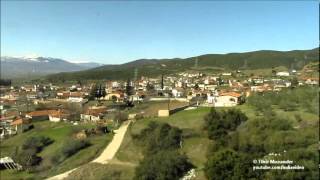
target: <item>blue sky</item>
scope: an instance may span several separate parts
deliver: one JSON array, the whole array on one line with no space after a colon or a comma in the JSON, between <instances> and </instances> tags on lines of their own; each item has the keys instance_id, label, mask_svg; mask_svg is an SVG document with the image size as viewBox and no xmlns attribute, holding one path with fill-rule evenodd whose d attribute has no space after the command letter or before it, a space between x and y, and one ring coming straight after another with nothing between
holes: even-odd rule
<instances>
[{"instance_id":1,"label":"blue sky","mask_svg":"<svg viewBox=\"0 0 320 180\"><path fill-rule=\"evenodd\" d=\"M115 2L111 1L36 1L1 1L1 56L26 56L35 55L61 58L71 61L93 61L108 64L118 64L142 58L162 58L187 57L211 53L243 52L263 49L280 50L307 49L316 48L319 44L319 8L318 1L305 2L301 1L283 2L271 1L265 2L245 1L241 2L231 1L223 2L203 1L199 2L195 1L130 1Z\"/></svg>"}]
</instances>

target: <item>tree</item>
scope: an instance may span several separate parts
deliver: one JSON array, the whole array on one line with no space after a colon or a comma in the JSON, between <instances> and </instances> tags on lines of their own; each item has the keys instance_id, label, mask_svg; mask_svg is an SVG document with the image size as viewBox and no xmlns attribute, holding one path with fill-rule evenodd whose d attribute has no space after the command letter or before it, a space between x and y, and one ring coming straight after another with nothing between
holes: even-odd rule
<instances>
[{"instance_id":1,"label":"tree","mask_svg":"<svg viewBox=\"0 0 320 180\"><path fill-rule=\"evenodd\" d=\"M35 166L39 164L41 162L42 158L37 155L37 153L41 152L44 147L47 146L53 142L53 140L47 137L42 136L34 137L32 136L25 140L23 144L21 145L20 149L16 149L16 151L13 157L15 161L19 163L21 165L26 169L31 169Z\"/></svg>"},{"instance_id":2,"label":"tree","mask_svg":"<svg viewBox=\"0 0 320 180\"><path fill-rule=\"evenodd\" d=\"M128 119L128 114L126 113L124 113L120 111L118 111L115 115L114 120L115 118L116 124L117 125L118 125L122 123L124 121Z\"/></svg>"},{"instance_id":3,"label":"tree","mask_svg":"<svg viewBox=\"0 0 320 180\"><path fill-rule=\"evenodd\" d=\"M162 73L161 78L161 90L165 89L164 88L164 77Z\"/></svg>"},{"instance_id":4,"label":"tree","mask_svg":"<svg viewBox=\"0 0 320 180\"><path fill-rule=\"evenodd\" d=\"M117 102L117 96L113 95L111 98L113 103Z\"/></svg>"},{"instance_id":5,"label":"tree","mask_svg":"<svg viewBox=\"0 0 320 180\"><path fill-rule=\"evenodd\" d=\"M197 82L194 87L195 90L198 90L199 88L199 86Z\"/></svg>"},{"instance_id":6,"label":"tree","mask_svg":"<svg viewBox=\"0 0 320 180\"><path fill-rule=\"evenodd\" d=\"M81 86L82 86L82 82L79 80L77 80L77 84Z\"/></svg>"},{"instance_id":7,"label":"tree","mask_svg":"<svg viewBox=\"0 0 320 180\"><path fill-rule=\"evenodd\" d=\"M145 157L137 168L136 168L134 180L165 180L180 179L186 172L190 170L193 166L188 160L187 156L186 155L182 155L176 151L162 151L153 155Z\"/></svg>"},{"instance_id":8,"label":"tree","mask_svg":"<svg viewBox=\"0 0 320 180\"><path fill-rule=\"evenodd\" d=\"M141 134L136 135L135 138L137 142L144 146L144 150L145 154L153 154L160 151L176 149L180 147L180 142L182 141L181 136L182 138L182 132L179 128L173 127L166 123L159 123L152 121L148 124L148 127L144 129L139 133Z\"/></svg>"},{"instance_id":9,"label":"tree","mask_svg":"<svg viewBox=\"0 0 320 180\"><path fill-rule=\"evenodd\" d=\"M101 97L105 97L106 96L106 92L105 87L102 87L101 92Z\"/></svg>"},{"instance_id":10,"label":"tree","mask_svg":"<svg viewBox=\"0 0 320 180\"><path fill-rule=\"evenodd\" d=\"M146 90L149 92L153 91L154 90L154 86L148 82L146 86Z\"/></svg>"},{"instance_id":11,"label":"tree","mask_svg":"<svg viewBox=\"0 0 320 180\"><path fill-rule=\"evenodd\" d=\"M94 100L95 99L97 95L97 91L98 89L96 83L94 83L91 87L91 89L89 95L89 100Z\"/></svg>"},{"instance_id":12,"label":"tree","mask_svg":"<svg viewBox=\"0 0 320 180\"><path fill-rule=\"evenodd\" d=\"M126 92L127 96L129 96L133 95L134 91L133 93L134 88L131 86L131 82L130 79L128 79L126 85Z\"/></svg>"},{"instance_id":13,"label":"tree","mask_svg":"<svg viewBox=\"0 0 320 180\"><path fill-rule=\"evenodd\" d=\"M276 76L277 71L273 68L275 67L272 67L272 75L275 76Z\"/></svg>"},{"instance_id":14,"label":"tree","mask_svg":"<svg viewBox=\"0 0 320 180\"><path fill-rule=\"evenodd\" d=\"M219 179L217 180L224 179L244 179L257 178L260 176L259 172L253 172L251 164L252 160L248 158L248 157L228 149L224 149L217 152L210 156L206 164L205 165L205 169L204 169L206 177L210 180Z\"/></svg>"},{"instance_id":15,"label":"tree","mask_svg":"<svg viewBox=\"0 0 320 180\"><path fill-rule=\"evenodd\" d=\"M204 117L205 124L204 128L208 131L208 135L210 139L221 139L225 137L228 133L228 131L234 131L240 124L248 119L246 115L239 110L235 109L230 109L227 111L222 111L218 112L215 108L212 108L210 112Z\"/></svg>"},{"instance_id":16,"label":"tree","mask_svg":"<svg viewBox=\"0 0 320 180\"><path fill-rule=\"evenodd\" d=\"M101 86L101 85L100 83L99 88L97 88L96 98L97 97L99 100L102 96L103 97L106 95L105 88Z\"/></svg>"},{"instance_id":17,"label":"tree","mask_svg":"<svg viewBox=\"0 0 320 180\"><path fill-rule=\"evenodd\" d=\"M297 77L293 77L290 81L291 83L291 87L295 88L296 87L297 87L299 83Z\"/></svg>"}]
</instances>

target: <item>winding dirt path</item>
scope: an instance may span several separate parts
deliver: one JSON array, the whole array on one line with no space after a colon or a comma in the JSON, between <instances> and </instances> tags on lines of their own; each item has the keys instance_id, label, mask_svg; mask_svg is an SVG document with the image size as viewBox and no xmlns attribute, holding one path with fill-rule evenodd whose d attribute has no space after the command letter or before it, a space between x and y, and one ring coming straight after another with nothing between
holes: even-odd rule
<instances>
[{"instance_id":1,"label":"winding dirt path","mask_svg":"<svg viewBox=\"0 0 320 180\"><path fill-rule=\"evenodd\" d=\"M115 134L112 140L100 155L100 156L95 159L89 163L95 163L108 164L113 158L120 147L128 127L131 122L130 119L129 121L125 121L120 127L120 128L114 131L115 133ZM58 175L48 178L46 179L49 180L61 180L69 176L69 174L78 169L79 167L73 169Z\"/></svg>"}]
</instances>

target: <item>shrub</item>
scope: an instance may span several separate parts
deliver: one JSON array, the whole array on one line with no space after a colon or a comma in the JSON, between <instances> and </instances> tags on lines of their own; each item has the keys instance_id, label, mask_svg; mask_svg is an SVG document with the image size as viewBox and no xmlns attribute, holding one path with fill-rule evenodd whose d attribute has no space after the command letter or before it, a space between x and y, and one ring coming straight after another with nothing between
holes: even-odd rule
<instances>
[{"instance_id":1,"label":"shrub","mask_svg":"<svg viewBox=\"0 0 320 180\"><path fill-rule=\"evenodd\" d=\"M135 120L139 120L144 118L143 114L136 114L135 119Z\"/></svg>"},{"instance_id":2,"label":"shrub","mask_svg":"<svg viewBox=\"0 0 320 180\"><path fill-rule=\"evenodd\" d=\"M43 147L47 146L53 142L53 140L47 137L41 136L37 137L31 137L27 139L26 140L23 144L22 147L23 150L34 149L37 151L35 152L40 152L43 148Z\"/></svg>"},{"instance_id":3,"label":"shrub","mask_svg":"<svg viewBox=\"0 0 320 180\"><path fill-rule=\"evenodd\" d=\"M117 123L120 124L124 121L128 119L128 114L123 112L118 111L115 115L114 118Z\"/></svg>"},{"instance_id":4,"label":"shrub","mask_svg":"<svg viewBox=\"0 0 320 180\"><path fill-rule=\"evenodd\" d=\"M254 172L252 169L252 164L251 166L252 159L248 158L249 157L242 154L240 154L228 149L224 149L215 153L210 157L209 158L206 164L204 169L206 177L210 180L215 179L242 179L259 178L261 174L259 171Z\"/></svg>"},{"instance_id":5,"label":"shrub","mask_svg":"<svg viewBox=\"0 0 320 180\"><path fill-rule=\"evenodd\" d=\"M246 115L240 111L236 109L231 109L227 111L222 111L218 112L213 107L210 112L204 117L205 124L204 125L204 129L208 130L208 135L210 139L215 139L224 138L228 133L228 131L234 131L240 124L248 119Z\"/></svg>"},{"instance_id":6,"label":"shrub","mask_svg":"<svg viewBox=\"0 0 320 180\"><path fill-rule=\"evenodd\" d=\"M61 150L62 155L66 158L69 157L77 152L82 149L90 145L87 141L81 140L68 139L64 144Z\"/></svg>"},{"instance_id":7,"label":"shrub","mask_svg":"<svg viewBox=\"0 0 320 180\"><path fill-rule=\"evenodd\" d=\"M29 124L24 126L23 127L22 131L25 132L26 132L34 128L34 125L33 124Z\"/></svg>"},{"instance_id":8,"label":"shrub","mask_svg":"<svg viewBox=\"0 0 320 180\"><path fill-rule=\"evenodd\" d=\"M20 148L19 150L18 148L13 157L17 163L18 162L21 165L26 169L30 170L34 169L34 166L38 165L41 161L43 159L36 154L41 151L46 146L47 146L53 142L53 140L47 137L41 136L37 137L30 137L27 139L25 141Z\"/></svg>"},{"instance_id":9,"label":"shrub","mask_svg":"<svg viewBox=\"0 0 320 180\"><path fill-rule=\"evenodd\" d=\"M137 143L143 144L145 152L145 153L152 154L162 150L166 150L178 148L180 145L180 143L182 135L182 131L179 129L175 127L173 127L166 123L158 123L153 121L149 123L147 128L144 129L137 135L133 137L139 142Z\"/></svg>"},{"instance_id":10,"label":"shrub","mask_svg":"<svg viewBox=\"0 0 320 180\"><path fill-rule=\"evenodd\" d=\"M156 180L167 180L178 179L182 177L186 172L190 170L193 166L188 160L186 155L182 155L180 154L176 151L162 151L150 156L145 157L137 168L136 168L134 180L147 180L151 179Z\"/></svg>"},{"instance_id":11,"label":"shrub","mask_svg":"<svg viewBox=\"0 0 320 180\"><path fill-rule=\"evenodd\" d=\"M50 159L51 164L56 165L62 162L69 157L73 155L82 149L86 148L86 147L90 146L90 143L88 141L84 140L77 140L70 138L68 139L66 139L63 144L61 149L53 155Z\"/></svg>"},{"instance_id":12,"label":"shrub","mask_svg":"<svg viewBox=\"0 0 320 180\"><path fill-rule=\"evenodd\" d=\"M37 153L35 149L26 149L28 150L23 150L18 153L14 158L16 162L18 162L24 168L29 170L33 168L33 166L35 166L39 164L41 161L43 159L35 154Z\"/></svg>"}]
</instances>

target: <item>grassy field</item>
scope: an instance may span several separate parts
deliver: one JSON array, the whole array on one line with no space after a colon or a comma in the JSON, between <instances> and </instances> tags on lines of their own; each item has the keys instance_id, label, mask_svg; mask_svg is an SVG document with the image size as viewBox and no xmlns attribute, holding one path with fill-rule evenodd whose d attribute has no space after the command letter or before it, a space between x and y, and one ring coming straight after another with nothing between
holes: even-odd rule
<instances>
[{"instance_id":1,"label":"grassy field","mask_svg":"<svg viewBox=\"0 0 320 180\"><path fill-rule=\"evenodd\" d=\"M95 126L92 124L86 124L75 126L71 124L67 123L54 123L47 121L43 121L41 122L35 122L34 125L35 128L25 133L16 135L1 142L1 157L11 156L17 147L21 145L28 137L35 136L45 136L50 138L54 140L54 143L50 144L49 146L44 148L39 154L43 159L40 165L41 171L36 173L18 172L11 170L5 170L1 171L1 177L6 177L6 179L17 179L31 177L38 179L39 178L51 176L65 171L86 163L91 160L98 156L100 153L112 139L112 134L97 136L92 136L88 138L88 139L91 144L90 146L86 148L81 150L64 161L60 164L56 166L50 167L50 158L62 148L65 139L70 136L74 128L91 128Z\"/></svg>"},{"instance_id":2,"label":"grassy field","mask_svg":"<svg viewBox=\"0 0 320 180\"><path fill-rule=\"evenodd\" d=\"M168 109L168 101L166 100L164 101L154 101L144 102L141 104L136 104L135 107L129 110L130 113L139 113L143 112L144 115L150 117L154 117L158 115L158 110L163 109ZM171 100L169 104L169 108L172 109L173 109L187 105L189 104L186 102L181 102L173 100Z\"/></svg>"},{"instance_id":3,"label":"grassy field","mask_svg":"<svg viewBox=\"0 0 320 180\"><path fill-rule=\"evenodd\" d=\"M81 167L76 171L70 174L71 175L66 178L66 180L95 180L106 180L104 179L111 180L129 180L134 174L134 168L131 166L120 164L110 164L104 165L96 163L91 163Z\"/></svg>"},{"instance_id":4,"label":"grassy field","mask_svg":"<svg viewBox=\"0 0 320 180\"><path fill-rule=\"evenodd\" d=\"M211 142L207 137L207 135L202 128L203 126L203 118L205 114L209 112L210 108L199 108L194 110L182 111L177 113L167 118L148 118L140 120L136 122L130 127L120 148L120 149L116 155L117 160L124 162L129 162L135 164L139 164L139 161L142 160L143 156L141 147L138 147L132 140L132 134L136 134L140 132L144 128L145 128L150 121L159 121L168 123L173 126L179 127L183 130L184 138L183 145L181 151L187 155L192 163L196 166L196 179L206 179L204 175L203 168L206 161L206 156L208 147ZM300 110L294 111L284 111L280 109L276 106L271 107L278 117L288 120L295 126L299 124L294 115L299 115L302 117L302 121L314 124L318 121L317 115ZM246 104L235 107L246 114L248 116L249 120L257 118L256 112L253 108ZM243 123L239 128L243 127L247 123ZM229 109L227 108L218 108L221 109Z\"/></svg>"},{"instance_id":5,"label":"grassy field","mask_svg":"<svg viewBox=\"0 0 320 180\"><path fill-rule=\"evenodd\" d=\"M178 127L183 130L184 138L182 147L181 152L185 153L189 157L191 162L196 166L197 172L197 179L205 179L203 174L202 169L206 160L206 153L208 146L210 142L206 134L202 129L203 125L203 117L208 111L209 113L209 108L199 108L199 109L184 111L179 112L167 118L146 118L138 121L132 124L125 136L125 138L116 156L117 159L122 162L129 162L134 164L138 164L143 157L141 150L132 140L132 134L136 134L146 127L150 121L156 121L165 122L173 126Z\"/></svg>"}]
</instances>

